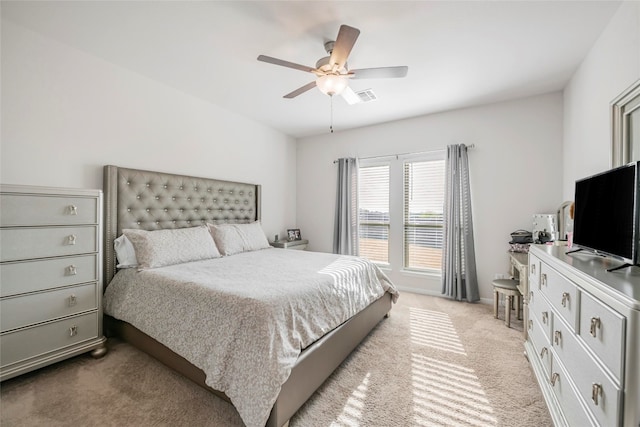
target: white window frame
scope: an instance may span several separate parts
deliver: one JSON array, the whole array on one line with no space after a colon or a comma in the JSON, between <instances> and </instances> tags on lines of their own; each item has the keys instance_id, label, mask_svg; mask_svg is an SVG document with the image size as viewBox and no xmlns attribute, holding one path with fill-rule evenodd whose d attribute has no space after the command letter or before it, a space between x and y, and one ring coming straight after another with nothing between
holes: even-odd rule
<instances>
[{"instance_id":1,"label":"white window frame","mask_svg":"<svg viewBox=\"0 0 640 427\"><path fill-rule=\"evenodd\" d=\"M389 170L389 223L387 227L388 229L387 252L387 262L376 261L371 260L377 265L384 269L389 269L391 266L391 254L392 250L391 248L392 232L391 228L394 221L393 218L391 202L391 190L392 186L391 182L391 178L393 166L391 161L392 157L380 157L382 158L368 159L359 159L359 169L370 167L388 166ZM358 184L357 191L358 197L356 209L357 215L358 239L360 239L360 228L361 224L360 219L360 181L358 178ZM394 155L392 159L396 159Z\"/></svg>"},{"instance_id":2,"label":"white window frame","mask_svg":"<svg viewBox=\"0 0 640 427\"><path fill-rule=\"evenodd\" d=\"M446 159L446 150L436 150L425 153L383 156L370 159L359 159L359 167L382 166L389 165L389 218L388 263L375 262L378 266L387 271L395 271L405 276L422 277L441 277L441 270L405 268L405 254L404 247L405 243L404 226L404 162L409 161L418 161L441 160ZM360 227L359 204L359 199L357 208L358 216L358 228Z\"/></svg>"},{"instance_id":3,"label":"white window frame","mask_svg":"<svg viewBox=\"0 0 640 427\"><path fill-rule=\"evenodd\" d=\"M404 191L404 167L407 162L446 161L446 150L438 150L425 153L404 155L398 158L402 176L401 188L402 196L402 215L401 219L402 233L402 259L401 272L413 275L441 276L442 269L421 268L407 267L406 239L405 224L406 212L405 210L407 203L405 199L406 195ZM443 201L443 209L444 207L444 199Z\"/></svg>"}]
</instances>

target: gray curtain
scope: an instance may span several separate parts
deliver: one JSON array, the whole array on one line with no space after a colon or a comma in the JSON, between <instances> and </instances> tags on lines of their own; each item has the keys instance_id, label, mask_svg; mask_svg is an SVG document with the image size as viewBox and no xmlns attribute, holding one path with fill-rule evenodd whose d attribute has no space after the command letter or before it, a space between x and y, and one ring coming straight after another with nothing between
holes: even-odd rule
<instances>
[{"instance_id":1,"label":"gray curtain","mask_svg":"<svg viewBox=\"0 0 640 427\"><path fill-rule=\"evenodd\" d=\"M358 255L357 216L357 185L358 163L357 158L341 158L337 160L338 168L338 176L336 198L333 251L335 254L354 255Z\"/></svg>"},{"instance_id":2,"label":"gray curtain","mask_svg":"<svg viewBox=\"0 0 640 427\"><path fill-rule=\"evenodd\" d=\"M442 293L446 296L455 300L473 302L479 300L473 232L471 201L467 147L463 144L447 146L445 203L444 210L444 231L442 277Z\"/></svg>"}]
</instances>

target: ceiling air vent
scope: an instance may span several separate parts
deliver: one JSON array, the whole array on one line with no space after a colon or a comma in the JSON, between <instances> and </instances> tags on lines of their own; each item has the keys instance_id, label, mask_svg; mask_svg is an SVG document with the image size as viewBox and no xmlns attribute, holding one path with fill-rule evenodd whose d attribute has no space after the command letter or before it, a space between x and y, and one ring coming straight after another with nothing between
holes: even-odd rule
<instances>
[{"instance_id":1,"label":"ceiling air vent","mask_svg":"<svg viewBox=\"0 0 640 427\"><path fill-rule=\"evenodd\" d=\"M365 90L356 92L356 96L357 94L361 101L362 102L369 102L377 100L377 96L375 94L372 89L367 89Z\"/></svg>"}]
</instances>

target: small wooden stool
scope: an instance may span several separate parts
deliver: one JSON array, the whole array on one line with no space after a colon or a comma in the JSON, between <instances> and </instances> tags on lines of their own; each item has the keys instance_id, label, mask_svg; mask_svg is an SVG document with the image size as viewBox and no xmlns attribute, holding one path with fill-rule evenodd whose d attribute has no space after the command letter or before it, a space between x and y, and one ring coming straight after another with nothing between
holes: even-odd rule
<instances>
[{"instance_id":1,"label":"small wooden stool","mask_svg":"<svg viewBox=\"0 0 640 427\"><path fill-rule=\"evenodd\" d=\"M521 306L522 296L517 288L518 280L510 279L497 279L493 281L494 303L494 317L498 319L499 297L501 293L505 298L505 323L507 327L510 327L511 314L511 310L513 307L513 300L516 299L515 304L517 319L521 319Z\"/></svg>"}]
</instances>

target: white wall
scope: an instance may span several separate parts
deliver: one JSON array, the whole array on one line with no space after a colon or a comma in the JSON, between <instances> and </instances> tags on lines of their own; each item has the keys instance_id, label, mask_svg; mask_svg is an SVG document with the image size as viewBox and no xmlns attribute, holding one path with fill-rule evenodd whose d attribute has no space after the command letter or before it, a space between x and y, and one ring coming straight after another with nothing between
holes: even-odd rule
<instances>
[{"instance_id":1,"label":"white wall","mask_svg":"<svg viewBox=\"0 0 640 427\"><path fill-rule=\"evenodd\" d=\"M575 181L580 178L601 172L611 167L611 143L610 102L640 78L640 2L635 1L623 3L570 80L564 91L564 122L563 191L565 199L573 201Z\"/></svg>"},{"instance_id":2,"label":"white wall","mask_svg":"<svg viewBox=\"0 0 640 427\"><path fill-rule=\"evenodd\" d=\"M295 140L269 128L147 78L47 38L3 19L2 24L2 112L0 182L4 183L83 188L102 188L102 166L106 164L262 184L263 194L263 225L268 235L281 234L295 221L295 181L290 177L295 171Z\"/></svg>"},{"instance_id":3,"label":"white wall","mask_svg":"<svg viewBox=\"0 0 640 427\"><path fill-rule=\"evenodd\" d=\"M297 224L305 238L309 238L311 250L331 252L332 245L336 179L335 159L348 156L363 157L444 149L450 143L476 144L476 148L469 152L470 159L476 251L481 297L486 300L491 298L493 274L508 272L508 243L511 232L519 228L531 230L533 213L554 213L562 201L562 97L560 92L519 100L425 116L358 129L302 139L298 141L297 162ZM440 282L438 278L416 277L395 270L390 273L391 279L402 289L440 295ZM353 108L366 108L365 104Z\"/></svg>"}]
</instances>

